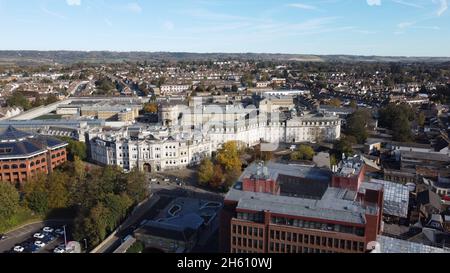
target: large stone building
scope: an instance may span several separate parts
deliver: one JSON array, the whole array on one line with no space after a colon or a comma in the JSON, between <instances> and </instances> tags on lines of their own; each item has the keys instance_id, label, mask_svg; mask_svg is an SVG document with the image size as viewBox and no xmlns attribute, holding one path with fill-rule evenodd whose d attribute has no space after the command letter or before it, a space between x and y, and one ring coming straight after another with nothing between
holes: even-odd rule
<instances>
[{"instance_id":1,"label":"large stone building","mask_svg":"<svg viewBox=\"0 0 450 273\"><path fill-rule=\"evenodd\" d=\"M53 169L67 161L66 147L68 144L57 139L36 134L32 134L20 131L11 126L0 135L0 181L12 183L22 183L37 175L39 173L50 173Z\"/></svg>"},{"instance_id":2,"label":"large stone building","mask_svg":"<svg viewBox=\"0 0 450 273\"><path fill-rule=\"evenodd\" d=\"M219 146L228 141L234 140L239 141L249 146L257 145L261 142L267 142L276 143L283 142L292 143L309 142L332 141L339 139L341 135L341 119L336 116L328 116L319 114L309 113L298 115L290 113L286 114L274 109L272 106L268 107L270 101L265 101L260 109L253 107L245 107L241 104L213 104L205 105L193 103L189 105L185 105L176 100L172 102L164 102L160 108L160 119L165 126L176 128L181 131L189 130L194 127L200 130L211 139L213 146ZM284 109L290 111L293 104L288 103L283 105L289 109Z\"/></svg>"},{"instance_id":3,"label":"large stone building","mask_svg":"<svg viewBox=\"0 0 450 273\"><path fill-rule=\"evenodd\" d=\"M184 168L191 165L199 164L203 158L211 156L212 149L211 142L203 138L203 136L196 134L182 134L170 135L166 129L161 129L160 133L155 130L145 130L141 128L128 128L115 131L104 131L100 129L92 130L89 134L89 144L90 156L94 161L103 165L113 165L118 166L128 171L135 167L150 172L166 171L168 170Z\"/></svg>"},{"instance_id":4,"label":"large stone building","mask_svg":"<svg viewBox=\"0 0 450 273\"><path fill-rule=\"evenodd\" d=\"M367 251L371 243L375 242L382 229L383 199L383 185L374 183L362 182L360 177L364 177L364 166L361 160L355 158L348 160L333 172L320 168L281 164L271 162L265 167L261 164L251 165L225 197L224 208L221 214L220 242L222 251L236 253L328 253L335 252L362 253Z\"/></svg>"}]
</instances>

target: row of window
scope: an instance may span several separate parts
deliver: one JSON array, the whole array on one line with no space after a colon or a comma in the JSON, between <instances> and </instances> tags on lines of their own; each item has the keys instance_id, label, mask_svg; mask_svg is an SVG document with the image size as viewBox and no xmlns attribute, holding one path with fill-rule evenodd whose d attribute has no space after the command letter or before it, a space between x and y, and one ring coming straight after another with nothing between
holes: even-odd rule
<instances>
[{"instance_id":1,"label":"row of window","mask_svg":"<svg viewBox=\"0 0 450 273\"><path fill-rule=\"evenodd\" d=\"M365 232L364 228L357 227L347 226L342 225L309 221L299 219L295 219L283 217L271 217L271 224L284 225L298 227L302 228L315 229L327 231L331 231L343 233L353 234L359 236L364 236Z\"/></svg>"},{"instance_id":2,"label":"row of window","mask_svg":"<svg viewBox=\"0 0 450 273\"><path fill-rule=\"evenodd\" d=\"M65 151L62 151L62 152L55 154L52 155L52 157L53 159L59 157L64 156L65 155Z\"/></svg>"},{"instance_id":3,"label":"row of window","mask_svg":"<svg viewBox=\"0 0 450 273\"><path fill-rule=\"evenodd\" d=\"M251 248L256 249L263 250L264 247L263 240L257 240L246 238L237 237L233 236L232 239L232 244L233 246Z\"/></svg>"},{"instance_id":4,"label":"row of window","mask_svg":"<svg viewBox=\"0 0 450 273\"><path fill-rule=\"evenodd\" d=\"M238 225L232 225L232 233L235 234L247 236L247 235L252 236L259 237L263 237L264 235L263 228L250 227Z\"/></svg>"},{"instance_id":5,"label":"row of window","mask_svg":"<svg viewBox=\"0 0 450 273\"><path fill-rule=\"evenodd\" d=\"M357 251L364 252L364 242L353 241L322 236L302 234L293 233L287 232L283 232L271 230L270 235L271 242L270 243L270 249L272 250L279 251L281 245L281 249L284 249L284 245L290 245L289 242L297 244L306 244L320 246L328 248L332 248L345 250L352 251ZM275 240L286 241L281 243L276 242L272 241Z\"/></svg>"},{"instance_id":6,"label":"row of window","mask_svg":"<svg viewBox=\"0 0 450 273\"><path fill-rule=\"evenodd\" d=\"M24 163L20 163L22 164L15 164L9 165L3 164L5 165L0 166L0 170L3 169L3 170L16 169L23 169L27 168L27 165ZM43 160L32 161L30 164L30 167L34 167L35 165L39 165L46 162L45 158L41 159Z\"/></svg>"}]
</instances>

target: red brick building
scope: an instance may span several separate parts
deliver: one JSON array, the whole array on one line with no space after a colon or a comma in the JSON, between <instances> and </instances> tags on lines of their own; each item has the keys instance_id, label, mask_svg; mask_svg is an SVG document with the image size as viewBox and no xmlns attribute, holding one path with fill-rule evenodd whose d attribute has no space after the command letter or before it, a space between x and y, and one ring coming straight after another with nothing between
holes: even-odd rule
<instances>
[{"instance_id":1,"label":"red brick building","mask_svg":"<svg viewBox=\"0 0 450 273\"><path fill-rule=\"evenodd\" d=\"M267 168L256 164L248 167L241 178L225 197L224 208L221 214L220 237L221 250L225 252L238 253L357 253L366 252L368 243L376 240L381 231L383 204L383 186L379 184L362 182L364 175L364 165L355 158L342 165L334 173L328 170L310 167L272 163L268 163ZM360 188L361 184L365 186Z\"/></svg>"},{"instance_id":2,"label":"red brick building","mask_svg":"<svg viewBox=\"0 0 450 273\"><path fill-rule=\"evenodd\" d=\"M20 131L11 126L0 134L0 181L12 183L20 184L40 173L50 173L53 169L67 161L67 154L66 149L67 143L57 139L36 134L32 134Z\"/></svg>"}]
</instances>

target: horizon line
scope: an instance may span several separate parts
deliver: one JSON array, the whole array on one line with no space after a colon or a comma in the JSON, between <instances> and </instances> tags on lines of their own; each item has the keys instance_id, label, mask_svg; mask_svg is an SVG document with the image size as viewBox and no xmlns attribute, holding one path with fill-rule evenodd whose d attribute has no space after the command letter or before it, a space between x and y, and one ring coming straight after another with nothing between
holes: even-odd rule
<instances>
[{"instance_id":1,"label":"horizon line","mask_svg":"<svg viewBox=\"0 0 450 273\"><path fill-rule=\"evenodd\" d=\"M206 52L184 51L163 51L159 50L157 51L135 50L127 50L123 51L121 50L93 50L53 49L49 50L27 49L0 49L0 52L45 52L49 53L54 52L82 52L86 53L97 52L120 53L168 53L173 54L177 53L190 54L206 54L237 54L244 55L242 54L276 55L289 55L312 56L339 56L362 57L383 57L387 58L391 57L396 58L450 58L450 56L441 56L409 55L411 56L403 55L379 55L373 54L369 55L361 54L356 54L344 53L334 54L294 53L290 53L276 52L278 53L270 52L219 52L221 51L213 52Z\"/></svg>"}]
</instances>

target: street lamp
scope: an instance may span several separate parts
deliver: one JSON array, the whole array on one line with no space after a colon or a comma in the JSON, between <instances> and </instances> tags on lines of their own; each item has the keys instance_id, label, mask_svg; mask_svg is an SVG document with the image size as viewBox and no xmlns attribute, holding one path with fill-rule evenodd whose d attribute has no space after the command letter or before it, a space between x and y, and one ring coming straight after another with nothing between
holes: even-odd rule
<instances>
[{"instance_id":1,"label":"street lamp","mask_svg":"<svg viewBox=\"0 0 450 273\"><path fill-rule=\"evenodd\" d=\"M85 244L85 250L87 254L88 250L87 239L85 239L87 238L83 239Z\"/></svg>"},{"instance_id":2,"label":"street lamp","mask_svg":"<svg viewBox=\"0 0 450 273\"><path fill-rule=\"evenodd\" d=\"M63 226L64 231L64 235L65 249L67 248L67 242L66 229L66 225Z\"/></svg>"}]
</instances>

